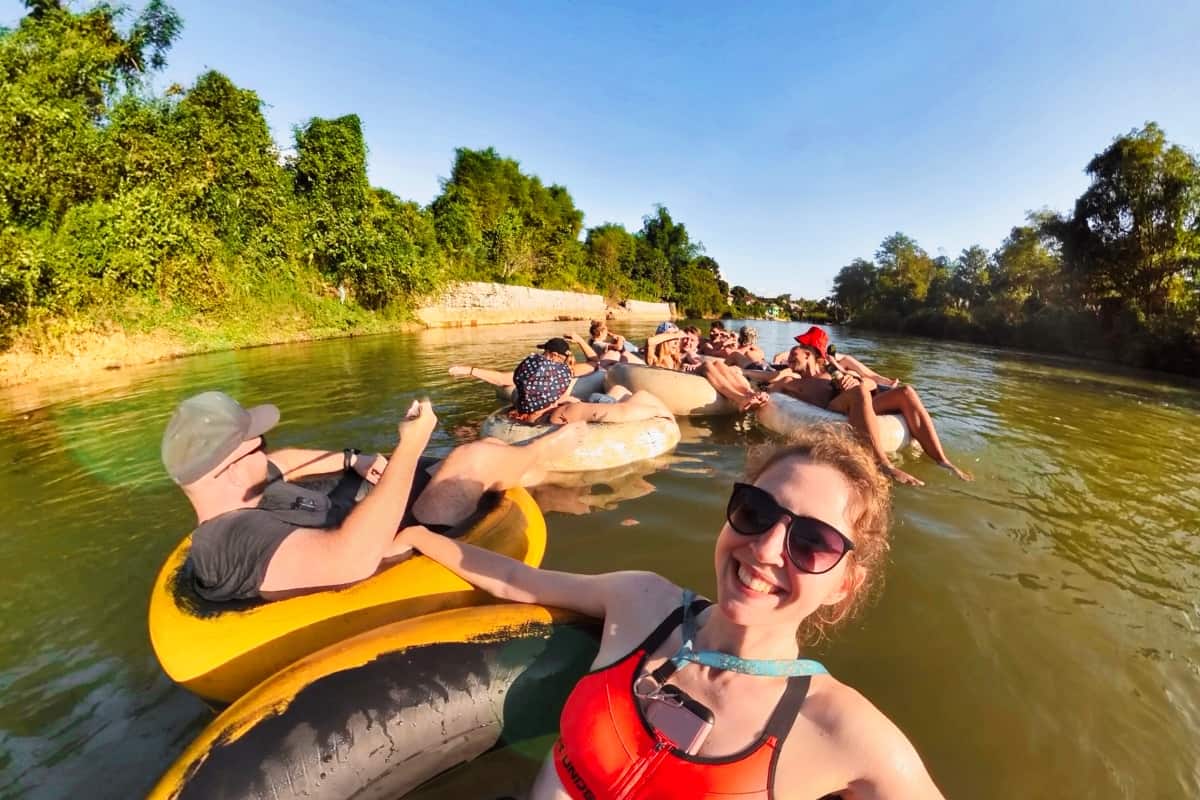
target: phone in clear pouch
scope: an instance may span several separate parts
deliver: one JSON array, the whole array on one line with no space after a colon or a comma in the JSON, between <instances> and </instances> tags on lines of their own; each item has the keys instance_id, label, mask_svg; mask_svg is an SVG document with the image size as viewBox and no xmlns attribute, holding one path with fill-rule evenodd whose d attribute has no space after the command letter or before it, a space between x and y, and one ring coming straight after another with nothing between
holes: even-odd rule
<instances>
[{"instance_id":1,"label":"phone in clear pouch","mask_svg":"<svg viewBox=\"0 0 1200 800\"><path fill-rule=\"evenodd\" d=\"M673 742L678 749L690 755L698 753L703 743L713 728L714 718L712 711L673 685L665 684L655 695L651 696L645 710L646 719L656 729Z\"/></svg>"}]
</instances>

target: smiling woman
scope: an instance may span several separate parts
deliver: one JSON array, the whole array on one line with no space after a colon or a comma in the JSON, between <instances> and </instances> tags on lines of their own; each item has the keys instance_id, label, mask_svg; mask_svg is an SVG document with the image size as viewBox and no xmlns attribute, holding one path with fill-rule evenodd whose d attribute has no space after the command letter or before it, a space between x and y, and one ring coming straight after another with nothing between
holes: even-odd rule
<instances>
[{"instance_id":1,"label":"smiling woman","mask_svg":"<svg viewBox=\"0 0 1200 800\"><path fill-rule=\"evenodd\" d=\"M603 639L595 662L568 697L560 719L560 737L535 786L533 798L630 797L827 797L853 787L877 797L941 798L909 740L879 710L812 660L800 659L800 643L816 640L860 609L879 575L888 546L890 488L868 452L845 432L819 427L783 446L762 450L752 461L747 482L735 485L715 547L716 601L701 600L653 572L627 572L587 575L542 570L415 528L402 534L414 547L468 581L504 600L560 606L605 619Z\"/></svg>"}]
</instances>

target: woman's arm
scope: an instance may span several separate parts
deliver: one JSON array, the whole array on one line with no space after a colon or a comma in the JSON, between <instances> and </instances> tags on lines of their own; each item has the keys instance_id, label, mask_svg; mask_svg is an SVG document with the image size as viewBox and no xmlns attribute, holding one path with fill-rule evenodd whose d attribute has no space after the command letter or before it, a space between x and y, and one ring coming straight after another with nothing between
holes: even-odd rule
<instances>
[{"instance_id":1,"label":"woman's arm","mask_svg":"<svg viewBox=\"0 0 1200 800\"><path fill-rule=\"evenodd\" d=\"M944 800L944 796L937 787L915 748L902 731L888 718L858 693L854 692L862 709L852 730L847 726L846 746L860 763L862 778L851 783L854 797L870 798L874 800Z\"/></svg>"},{"instance_id":2,"label":"woman's arm","mask_svg":"<svg viewBox=\"0 0 1200 800\"><path fill-rule=\"evenodd\" d=\"M482 368L463 365L454 365L449 368L449 375L456 377L472 377L500 387L514 387L513 375L512 371L503 372Z\"/></svg>"},{"instance_id":3,"label":"woman's arm","mask_svg":"<svg viewBox=\"0 0 1200 800\"><path fill-rule=\"evenodd\" d=\"M660 343L676 339L680 339L687 335L680 331L669 331L662 334L653 335L648 338L645 352L649 353Z\"/></svg>"},{"instance_id":4,"label":"woman's arm","mask_svg":"<svg viewBox=\"0 0 1200 800\"><path fill-rule=\"evenodd\" d=\"M507 556L434 533L421 525L403 529L397 537L399 543L406 543L468 582L500 599L514 602L544 604L573 610L602 619L613 601L632 581L643 579L646 573L623 572L589 575L539 569Z\"/></svg>"},{"instance_id":5,"label":"woman's arm","mask_svg":"<svg viewBox=\"0 0 1200 800\"><path fill-rule=\"evenodd\" d=\"M564 338L578 346L588 361L595 362L598 358L598 354L588 343L584 338L576 334L566 334Z\"/></svg>"}]
</instances>

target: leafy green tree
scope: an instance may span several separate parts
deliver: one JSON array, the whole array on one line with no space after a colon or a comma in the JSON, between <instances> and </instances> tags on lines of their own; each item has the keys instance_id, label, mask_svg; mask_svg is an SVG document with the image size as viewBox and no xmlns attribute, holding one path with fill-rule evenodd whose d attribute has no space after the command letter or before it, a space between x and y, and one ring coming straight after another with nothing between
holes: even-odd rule
<instances>
[{"instance_id":1,"label":"leafy green tree","mask_svg":"<svg viewBox=\"0 0 1200 800\"><path fill-rule=\"evenodd\" d=\"M879 279L878 271L874 263L866 259L858 258L838 272L833 281L833 291L832 298L847 319L853 318L858 314L869 309L876 301Z\"/></svg>"},{"instance_id":2,"label":"leafy green tree","mask_svg":"<svg viewBox=\"0 0 1200 800\"><path fill-rule=\"evenodd\" d=\"M460 275L540 284L572 284L585 256L578 238L582 230L583 215L564 186L544 186L538 177L524 174L516 160L500 156L493 148L479 151L457 148L450 178L443 182L443 192L430 204L439 238Z\"/></svg>"},{"instance_id":3,"label":"leafy green tree","mask_svg":"<svg viewBox=\"0 0 1200 800\"><path fill-rule=\"evenodd\" d=\"M1141 129L1119 137L1086 166L1092 183L1077 201L1072 215L1065 224L1062 238L1067 265L1085 280L1084 286L1092 302L1118 297L1136 305L1146 317L1165 312L1176 277L1195 274L1200 262L1200 164L1195 156L1179 146L1169 144L1162 129L1151 121Z\"/></svg>"},{"instance_id":4,"label":"leafy green tree","mask_svg":"<svg viewBox=\"0 0 1200 800\"><path fill-rule=\"evenodd\" d=\"M645 298L662 301L669 301L674 294L674 284L671 265L666 255L641 236L637 236L635 262L631 276L638 294Z\"/></svg>"},{"instance_id":5,"label":"leafy green tree","mask_svg":"<svg viewBox=\"0 0 1200 800\"><path fill-rule=\"evenodd\" d=\"M79 15L49 0L29 3L30 12L15 29L0 36L0 226L10 223L31 226L61 220L71 206L97 196L104 188L108 177L95 166L102 162L103 123L121 88L138 88L147 70L162 67L164 54L182 27L178 15L161 0L152 0L125 34L117 27L124 10L101 4Z\"/></svg>"},{"instance_id":6,"label":"leafy green tree","mask_svg":"<svg viewBox=\"0 0 1200 800\"><path fill-rule=\"evenodd\" d=\"M932 259L933 270L924 303L925 308L940 311L953 307L953 298L951 290L953 263L942 254Z\"/></svg>"},{"instance_id":7,"label":"leafy green tree","mask_svg":"<svg viewBox=\"0 0 1200 800\"><path fill-rule=\"evenodd\" d=\"M691 241L685 225L674 221L666 207L660 204L655 207L654 213L643 218L643 227L640 234L649 245L664 255L673 273L677 273L692 262L701 252L700 247Z\"/></svg>"},{"instance_id":8,"label":"leafy green tree","mask_svg":"<svg viewBox=\"0 0 1200 800\"><path fill-rule=\"evenodd\" d=\"M953 265L949 288L949 294L955 309L968 310L987 301L989 290L991 267L991 256L986 249L977 244L963 250Z\"/></svg>"},{"instance_id":9,"label":"leafy green tree","mask_svg":"<svg viewBox=\"0 0 1200 800\"><path fill-rule=\"evenodd\" d=\"M933 260L911 237L898 232L884 239L875 255L878 283L882 302L890 309L904 313L912 311L925 301L936 268Z\"/></svg>"},{"instance_id":10,"label":"leafy green tree","mask_svg":"<svg viewBox=\"0 0 1200 800\"><path fill-rule=\"evenodd\" d=\"M1026 313L1035 312L1059 299L1063 265L1056 240L1048 234L1043 224L1045 218L1031 213L1030 224L1014 227L995 254L994 268L991 275L991 297L994 304L991 313L1000 314L1010 325L1018 323Z\"/></svg>"},{"instance_id":11,"label":"leafy green tree","mask_svg":"<svg viewBox=\"0 0 1200 800\"><path fill-rule=\"evenodd\" d=\"M633 278L636 268L638 240L619 224L607 223L588 230L585 241L586 263L585 282L597 288L609 298L628 297L633 289Z\"/></svg>"}]
</instances>

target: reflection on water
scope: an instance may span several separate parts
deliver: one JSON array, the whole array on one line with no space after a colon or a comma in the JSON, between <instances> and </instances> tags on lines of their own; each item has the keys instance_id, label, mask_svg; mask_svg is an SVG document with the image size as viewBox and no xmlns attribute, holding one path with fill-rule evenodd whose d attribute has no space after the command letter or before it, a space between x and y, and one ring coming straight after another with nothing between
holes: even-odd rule
<instances>
[{"instance_id":1,"label":"reflection on water","mask_svg":"<svg viewBox=\"0 0 1200 800\"><path fill-rule=\"evenodd\" d=\"M1067 793L1098 797L1200 796L1200 542L1200 391L1165 380L1063 360L919 340L836 335L842 349L917 387L937 422L948 452L978 480L962 484L917 454L907 454L904 464L929 486L897 491L893 560L881 602L819 653L838 676L859 688L908 732L949 797L1049 797ZM414 397L430 394L441 419L432 447L441 454L474 433L495 402L490 386L447 377L450 362L511 367L536 344L571 323L450 330L284 346L205 356L0 394L0 520L0 797L133 797L143 794L211 714L161 674L149 649L145 620L149 588L158 566L190 525L190 509L157 464L160 432L175 402L196 391L222 387L247 403L276 402L284 414L273 444L388 449L401 412ZM591 572L632 567L656 570L702 591L712 590L711 544L747 445L767 438L748 419L681 420L683 440L675 453L644 466L581 479L564 476L537 493L551 527L547 565ZM765 351L784 350L799 327L757 322ZM645 336L649 324L622 332Z\"/></svg>"}]
</instances>

